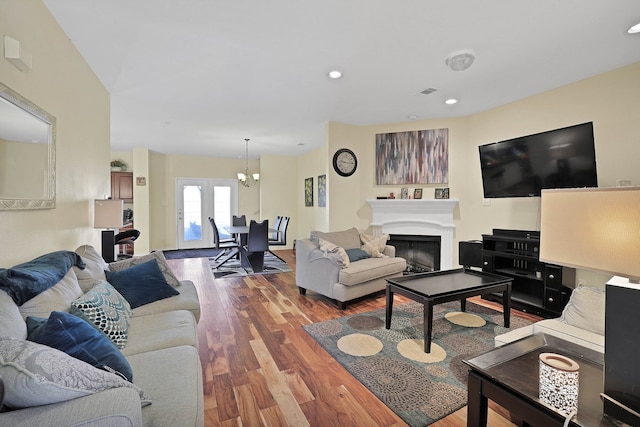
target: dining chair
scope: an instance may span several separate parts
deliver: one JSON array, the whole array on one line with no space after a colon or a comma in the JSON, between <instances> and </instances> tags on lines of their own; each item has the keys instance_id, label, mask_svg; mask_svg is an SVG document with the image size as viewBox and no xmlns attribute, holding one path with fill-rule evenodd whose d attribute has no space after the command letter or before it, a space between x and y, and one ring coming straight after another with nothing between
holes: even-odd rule
<instances>
[{"instance_id":1,"label":"dining chair","mask_svg":"<svg viewBox=\"0 0 640 427\"><path fill-rule=\"evenodd\" d=\"M279 237L279 233L278 231L283 217L279 216L277 216L273 226L273 229L277 231L276 232L270 233L269 240L269 242L276 241L277 241Z\"/></svg>"},{"instance_id":2,"label":"dining chair","mask_svg":"<svg viewBox=\"0 0 640 427\"><path fill-rule=\"evenodd\" d=\"M246 226L246 217L244 214L240 216L233 215L232 218L232 225L235 226Z\"/></svg>"},{"instance_id":3,"label":"dining chair","mask_svg":"<svg viewBox=\"0 0 640 427\"><path fill-rule=\"evenodd\" d=\"M247 246L241 248L241 265L244 267L250 267L254 273L263 271L264 267L264 252L269 250L268 235L268 220L259 223L251 219L249 227L249 232L247 238Z\"/></svg>"},{"instance_id":4,"label":"dining chair","mask_svg":"<svg viewBox=\"0 0 640 427\"><path fill-rule=\"evenodd\" d=\"M232 218L232 225L235 226L246 226L246 217L244 214L240 216L233 215ZM242 233L239 237L241 246L246 246L247 244L247 235Z\"/></svg>"},{"instance_id":5,"label":"dining chair","mask_svg":"<svg viewBox=\"0 0 640 427\"><path fill-rule=\"evenodd\" d=\"M272 246L286 246L287 242L286 241L286 234L290 218L288 217L283 217L279 227L278 229L279 231L277 240L269 240L269 245Z\"/></svg>"},{"instance_id":6,"label":"dining chair","mask_svg":"<svg viewBox=\"0 0 640 427\"><path fill-rule=\"evenodd\" d=\"M215 249L224 249L214 258L214 262L215 261L222 256L227 253L230 249L237 248L237 244L236 240L232 238L228 238L222 239L220 237L219 231L215 222L214 218L209 217L209 221L212 227L214 244Z\"/></svg>"}]
</instances>

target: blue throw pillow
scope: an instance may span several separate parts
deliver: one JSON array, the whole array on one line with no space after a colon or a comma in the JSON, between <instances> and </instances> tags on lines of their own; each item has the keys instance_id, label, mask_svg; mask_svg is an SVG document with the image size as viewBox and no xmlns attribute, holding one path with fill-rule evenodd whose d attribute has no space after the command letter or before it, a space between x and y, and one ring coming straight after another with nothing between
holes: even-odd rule
<instances>
[{"instance_id":1,"label":"blue throw pillow","mask_svg":"<svg viewBox=\"0 0 640 427\"><path fill-rule=\"evenodd\" d=\"M350 262L352 262L357 261L363 259L370 258L370 257L366 252L359 248L355 248L351 249L347 249L346 252L348 256Z\"/></svg>"},{"instance_id":2,"label":"blue throw pillow","mask_svg":"<svg viewBox=\"0 0 640 427\"><path fill-rule=\"evenodd\" d=\"M128 381L132 381L132 370L128 362L117 347L102 333L80 318L69 313L52 311L48 319L33 317L27 317L28 340L51 347L64 352L69 355L101 369L122 374Z\"/></svg>"},{"instance_id":3,"label":"blue throw pillow","mask_svg":"<svg viewBox=\"0 0 640 427\"><path fill-rule=\"evenodd\" d=\"M152 302L180 294L178 291L168 284L156 260L153 259L149 261L118 272L105 271L107 280L129 303L132 309Z\"/></svg>"}]
</instances>

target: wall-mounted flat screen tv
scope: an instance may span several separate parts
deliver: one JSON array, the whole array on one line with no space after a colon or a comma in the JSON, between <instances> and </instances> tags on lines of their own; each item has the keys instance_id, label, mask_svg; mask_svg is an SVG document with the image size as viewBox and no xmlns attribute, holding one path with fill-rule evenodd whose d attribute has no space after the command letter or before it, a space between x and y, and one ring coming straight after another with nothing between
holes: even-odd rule
<instances>
[{"instance_id":1,"label":"wall-mounted flat screen tv","mask_svg":"<svg viewBox=\"0 0 640 427\"><path fill-rule=\"evenodd\" d=\"M479 146L480 159L484 194L484 198L521 197L529 197L540 196L542 189L597 187L597 178L593 123L589 122L564 128Z\"/></svg>"}]
</instances>

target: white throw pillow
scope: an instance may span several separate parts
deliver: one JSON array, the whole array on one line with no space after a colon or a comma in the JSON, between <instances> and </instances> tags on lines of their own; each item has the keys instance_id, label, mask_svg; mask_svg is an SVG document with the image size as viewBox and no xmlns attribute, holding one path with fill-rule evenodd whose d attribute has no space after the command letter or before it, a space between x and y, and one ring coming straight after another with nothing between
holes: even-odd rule
<instances>
[{"instance_id":1,"label":"white throw pillow","mask_svg":"<svg viewBox=\"0 0 640 427\"><path fill-rule=\"evenodd\" d=\"M386 244L390 237L388 234L381 234L376 236L364 234L360 234L360 238L363 244L362 243L361 249L366 252L370 256L376 258L387 256L383 254Z\"/></svg>"},{"instance_id":2,"label":"white throw pillow","mask_svg":"<svg viewBox=\"0 0 640 427\"><path fill-rule=\"evenodd\" d=\"M27 335L27 329L26 324L20 313L18 308L12 298L4 291L0 290L0 336L5 337L12 337L22 339L26 339Z\"/></svg>"},{"instance_id":3,"label":"white throw pillow","mask_svg":"<svg viewBox=\"0 0 640 427\"><path fill-rule=\"evenodd\" d=\"M561 319L570 325L596 333L600 335L604 335L605 301L605 289L603 289L580 285L573 291L569 301L562 312Z\"/></svg>"},{"instance_id":4,"label":"white throw pillow","mask_svg":"<svg viewBox=\"0 0 640 427\"><path fill-rule=\"evenodd\" d=\"M85 263L85 269L81 269L77 267L73 267L75 271L80 286L83 292L84 293L88 292L94 284L95 280L106 280L104 271L108 269L108 265L94 247L87 245L83 245L74 250L80 256Z\"/></svg>"},{"instance_id":5,"label":"white throw pillow","mask_svg":"<svg viewBox=\"0 0 640 427\"><path fill-rule=\"evenodd\" d=\"M326 257L333 259L336 264L344 268L349 266L350 263L349 258L344 248L338 246L319 237L319 246L320 250L324 252Z\"/></svg>"},{"instance_id":6,"label":"white throw pillow","mask_svg":"<svg viewBox=\"0 0 640 427\"><path fill-rule=\"evenodd\" d=\"M0 338L0 373L5 385L5 393L4 404L8 407L16 409L50 404L69 400L92 394L104 390L121 387L133 388L138 392L143 407L151 403L149 398L142 389L112 373L94 367L87 363L70 356L63 352L50 347L25 340L21 340L10 338Z\"/></svg>"}]
</instances>

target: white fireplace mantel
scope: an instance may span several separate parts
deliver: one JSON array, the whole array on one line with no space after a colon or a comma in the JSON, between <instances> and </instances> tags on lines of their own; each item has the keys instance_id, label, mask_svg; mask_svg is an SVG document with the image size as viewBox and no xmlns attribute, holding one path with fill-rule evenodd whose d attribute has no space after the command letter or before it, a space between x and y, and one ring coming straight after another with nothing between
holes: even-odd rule
<instances>
[{"instance_id":1,"label":"white fireplace mantel","mask_svg":"<svg viewBox=\"0 0 640 427\"><path fill-rule=\"evenodd\" d=\"M379 228L386 234L441 236L441 270L453 269L453 234L455 229L454 218L454 210L458 204L458 199L371 199L366 201L372 207L372 229Z\"/></svg>"}]
</instances>

